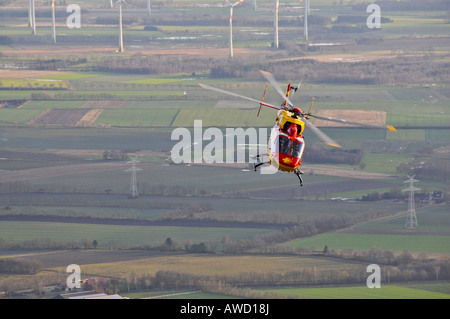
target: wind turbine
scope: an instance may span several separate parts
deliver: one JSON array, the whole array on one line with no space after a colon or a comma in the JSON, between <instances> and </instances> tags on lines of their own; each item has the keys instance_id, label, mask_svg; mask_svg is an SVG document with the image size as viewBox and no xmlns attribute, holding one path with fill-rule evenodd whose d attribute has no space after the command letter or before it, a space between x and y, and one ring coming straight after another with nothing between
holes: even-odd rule
<instances>
[{"instance_id":1,"label":"wind turbine","mask_svg":"<svg viewBox=\"0 0 450 319\"><path fill-rule=\"evenodd\" d=\"M28 26L31 27L32 27L32 7L31 0L28 0Z\"/></svg>"},{"instance_id":2,"label":"wind turbine","mask_svg":"<svg viewBox=\"0 0 450 319\"><path fill-rule=\"evenodd\" d=\"M118 52L124 52L123 41L123 35L122 16L122 3L128 3L124 0L119 0L115 3L119 3L119 42L118 47L119 45Z\"/></svg>"},{"instance_id":3,"label":"wind turbine","mask_svg":"<svg viewBox=\"0 0 450 319\"><path fill-rule=\"evenodd\" d=\"M30 3L30 15L31 21L32 35L36 35L36 29L35 12L35 0L30 0L29 5Z\"/></svg>"},{"instance_id":4,"label":"wind turbine","mask_svg":"<svg viewBox=\"0 0 450 319\"><path fill-rule=\"evenodd\" d=\"M55 45L56 42L56 35L55 18L55 0L52 0L52 40Z\"/></svg>"},{"instance_id":5,"label":"wind turbine","mask_svg":"<svg viewBox=\"0 0 450 319\"><path fill-rule=\"evenodd\" d=\"M151 14L151 0L147 0L147 16L150 16Z\"/></svg>"},{"instance_id":6,"label":"wind turbine","mask_svg":"<svg viewBox=\"0 0 450 319\"><path fill-rule=\"evenodd\" d=\"M308 41L308 25L307 18L309 14L309 0L305 0L305 6L304 23L304 40L307 41Z\"/></svg>"},{"instance_id":7,"label":"wind turbine","mask_svg":"<svg viewBox=\"0 0 450 319\"><path fill-rule=\"evenodd\" d=\"M275 0L274 18L274 47L277 48L279 47L278 28L278 18L279 4L279 0Z\"/></svg>"},{"instance_id":8,"label":"wind turbine","mask_svg":"<svg viewBox=\"0 0 450 319\"><path fill-rule=\"evenodd\" d=\"M240 0L232 4L227 0L225 0L228 4L230 6L230 10L229 29L229 42L230 40L229 47L229 54L230 58L233 58L233 49L232 30L232 24L233 8L237 5L244 1L245 0Z\"/></svg>"}]
</instances>

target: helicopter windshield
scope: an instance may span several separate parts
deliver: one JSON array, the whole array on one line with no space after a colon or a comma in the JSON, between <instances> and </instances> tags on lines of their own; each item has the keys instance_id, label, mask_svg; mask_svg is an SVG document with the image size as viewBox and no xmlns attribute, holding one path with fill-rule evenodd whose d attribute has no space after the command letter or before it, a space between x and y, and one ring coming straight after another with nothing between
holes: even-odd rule
<instances>
[{"instance_id":1,"label":"helicopter windshield","mask_svg":"<svg viewBox=\"0 0 450 319\"><path fill-rule=\"evenodd\" d=\"M297 158L301 157L302 151L303 153L303 148L304 144L297 141L291 140L282 136L279 136L279 152L286 155Z\"/></svg>"}]
</instances>

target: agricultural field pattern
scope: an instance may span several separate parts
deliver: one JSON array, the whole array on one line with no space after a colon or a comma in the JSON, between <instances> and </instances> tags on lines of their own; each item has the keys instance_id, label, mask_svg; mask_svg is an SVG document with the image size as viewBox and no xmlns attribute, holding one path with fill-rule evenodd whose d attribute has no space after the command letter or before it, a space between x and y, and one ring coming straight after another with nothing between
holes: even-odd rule
<instances>
[{"instance_id":1,"label":"agricultural field pattern","mask_svg":"<svg viewBox=\"0 0 450 319\"><path fill-rule=\"evenodd\" d=\"M132 299L235 299L450 299L450 214L449 203L450 131L450 7L447 0L373 1L381 11L380 25L374 27L377 11L370 12L366 1L311 0L305 28L305 1L286 0L279 3L277 29L274 25L274 0L247 0L233 7L232 52L230 46L230 2L193 0L152 1L150 11L145 0L129 0L121 6L123 49L119 40L119 2L79 0L71 12L66 1L55 0L55 22L52 18L52 1L0 0L0 299L60 298L69 292L67 266L79 265L84 286L77 289ZM260 71L270 72L282 88L299 86L289 98L296 106L313 115L373 125L395 127L394 131L311 118L310 122L342 147L327 147L308 125L304 131L305 149L302 161L303 187L294 174L279 171L272 175L254 170L254 148L263 153L278 111L260 105L257 101L279 106L284 102L277 89ZM201 152L201 160L179 162L174 152L182 137L176 132L188 132L186 152ZM370 289L368 265L380 266L381 288ZM233 161L228 161L211 145L226 145L231 140ZM203 88L203 84L237 94L229 95ZM415 178L413 202L407 179ZM412 210L418 224L408 228ZM240 130L247 134L243 140L231 135ZM205 133L215 131L214 139ZM208 161L208 154L219 160Z\"/></svg>"}]
</instances>

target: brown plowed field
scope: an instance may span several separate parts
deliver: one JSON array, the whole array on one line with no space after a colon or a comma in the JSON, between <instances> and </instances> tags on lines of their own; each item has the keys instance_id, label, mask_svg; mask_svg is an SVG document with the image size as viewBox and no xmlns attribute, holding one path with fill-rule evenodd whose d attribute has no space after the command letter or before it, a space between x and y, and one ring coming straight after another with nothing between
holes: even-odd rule
<instances>
[{"instance_id":1,"label":"brown plowed field","mask_svg":"<svg viewBox=\"0 0 450 319\"><path fill-rule=\"evenodd\" d=\"M75 124L78 126L89 126L93 124L98 118L103 111L103 109L91 109Z\"/></svg>"},{"instance_id":2,"label":"brown plowed field","mask_svg":"<svg viewBox=\"0 0 450 319\"><path fill-rule=\"evenodd\" d=\"M46 113L42 113L37 117L31 120L29 124L34 124L55 125L70 126L74 126L91 110L87 109L53 109L48 111L43 111Z\"/></svg>"},{"instance_id":3,"label":"brown plowed field","mask_svg":"<svg viewBox=\"0 0 450 319\"><path fill-rule=\"evenodd\" d=\"M72 250L70 251L64 251L44 253L40 252L33 254L17 257L21 259L29 259L34 261L38 261L42 264L42 268L66 267L75 261L80 265L114 262L134 260L171 255L175 253L166 253L154 251L148 251L144 250L140 251L118 251L111 250L107 251L103 250Z\"/></svg>"}]
</instances>

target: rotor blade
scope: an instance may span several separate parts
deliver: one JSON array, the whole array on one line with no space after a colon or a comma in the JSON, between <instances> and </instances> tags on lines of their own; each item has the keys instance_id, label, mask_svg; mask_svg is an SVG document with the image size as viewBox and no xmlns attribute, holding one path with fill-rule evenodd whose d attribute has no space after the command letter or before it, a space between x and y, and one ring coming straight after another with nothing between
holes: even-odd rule
<instances>
[{"instance_id":1,"label":"rotor blade","mask_svg":"<svg viewBox=\"0 0 450 319\"><path fill-rule=\"evenodd\" d=\"M293 95L299 90L301 86L302 81L301 79L297 86L295 91L292 92L291 97L291 99Z\"/></svg>"},{"instance_id":2,"label":"rotor blade","mask_svg":"<svg viewBox=\"0 0 450 319\"><path fill-rule=\"evenodd\" d=\"M260 72L266 79L266 80L272 84L279 95L291 106L293 106L292 102L287 98L285 93L280 87L278 83L275 79L271 73L264 71L260 70Z\"/></svg>"},{"instance_id":3,"label":"rotor blade","mask_svg":"<svg viewBox=\"0 0 450 319\"><path fill-rule=\"evenodd\" d=\"M306 125L312 131L324 142L328 145L331 146L339 148L341 148L341 146L329 137L319 129L315 126L305 119L304 120L304 121Z\"/></svg>"},{"instance_id":4,"label":"rotor blade","mask_svg":"<svg viewBox=\"0 0 450 319\"><path fill-rule=\"evenodd\" d=\"M342 119L335 119L335 118L312 115L309 114L309 116L322 120L334 122L347 124L352 125L356 125L365 127L376 128L388 129L390 131L397 131L394 126L386 125L381 125L364 123L349 121Z\"/></svg>"},{"instance_id":5,"label":"rotor blade","mask_svg":"<svg viewBox=\"0 0 450 319\"><path fill-rule=\"evenodd\" d=\"M243 99L261 104L262 105L276 109L280 109L281 108L270 104L268 104L262 101L245 96L232 92L209 86L201 83L198 84L203 88L225 94Z\"/></svg>"}]
</instances>

